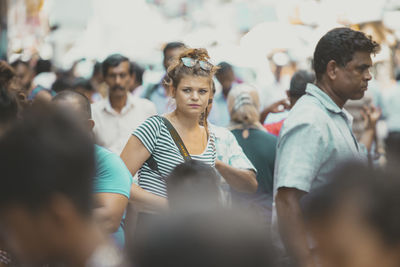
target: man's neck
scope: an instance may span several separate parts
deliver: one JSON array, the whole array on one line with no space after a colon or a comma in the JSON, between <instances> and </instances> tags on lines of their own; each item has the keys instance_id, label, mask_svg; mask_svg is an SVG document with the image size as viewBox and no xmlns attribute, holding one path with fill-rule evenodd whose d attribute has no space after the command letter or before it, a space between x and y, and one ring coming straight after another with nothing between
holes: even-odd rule
<instances>
[{"instance_id":1,"label":"man's neck","mask_svg":"<svg viewBox=\"0 0 400 267\"><path fill-rule=\"evenodd\" d=\"M316 82L316 86L317 86L331 98L335 103L338 107L342 109L347 100L343 100L340 96L335 93L330 84L323 80L322 81L318 81Z\"/></svg>"},{"instance_id":2,"label":"man's neck","mask_svg":"<svg viewBox=\"0 0 400 267\"><path fill-rule=\"evenodd\" d=\"M66 256L67 257L66 266L85 267L92 256L95 252L98 247L106 242L106 240L98 227L92 223L89 223L82 228L80 233L76 235L76 243L71 246L71 250L69 252Z\"/></svg>"},{"instance_id":3,"label":"man's neck","mask_svg":"<svg viewBox=\"0 0 400 267\"><path fill-rule=\"evenodd\" d=\"M128 99L127 92L125 95L121 96L111 96L110 94L109 98L111 106L116 112L121 113L122 110L125 106L127 102L127 97Z\"/></svg>"}]
</instances>

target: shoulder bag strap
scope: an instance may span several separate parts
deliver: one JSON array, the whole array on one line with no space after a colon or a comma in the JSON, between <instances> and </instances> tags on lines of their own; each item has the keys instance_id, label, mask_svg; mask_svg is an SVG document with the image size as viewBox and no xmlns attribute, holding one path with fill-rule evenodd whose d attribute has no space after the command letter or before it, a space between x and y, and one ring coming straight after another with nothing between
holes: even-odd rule
<instances>
[{"instance_id":1,"label":"shoulder bag strap","mask_svg":"<svg viewBox=\"0 0 400 267\"><path fill-rule=\"evenodd\" d=\"M185 161L187 161L191 160L191 157L182 140L178 133L169 120L164 117L161 117L168 130L171 135L171 136L179 150Z\"/></svg>"}]
</instances>

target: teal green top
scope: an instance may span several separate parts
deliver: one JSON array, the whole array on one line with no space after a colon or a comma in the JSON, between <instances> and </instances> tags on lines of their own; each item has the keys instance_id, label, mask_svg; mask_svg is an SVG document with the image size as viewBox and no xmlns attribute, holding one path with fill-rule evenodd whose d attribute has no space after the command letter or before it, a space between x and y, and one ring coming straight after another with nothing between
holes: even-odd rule
<instances>
[{"instance_id":1,"label":"teal green top","mask_svg":"<svg viewBox=\"0 0 400 267\"><path fill-rule=\"evenodd\" d=\"M94 180L94 193L114 193L123 195L129 199L131 184L132 186L132 176L124 163L119 156L108 150L107 149L97 145L95 145L96 169L96 174ZM124 225L125 214L124 213L119 229L113 235L116 242L122 248L125 242L123 227Z\"/></svg>"},{"instance_id":2,"label":"teal green top","mask_svg":"<svg viewBox=\"0 0 400 267\"><path fill-rule=\"evenodd\" d=\"M275 159L276 142L277 138L263 130L257 129L249 129L249 135L246 139L242 136L243 130L239 129L231 130L247 157L257 170L257 174L256 176L258 184L257 194L241 194L237 192L234 192L233 196L240 196L243 201L243 197L248 200L252 200L263 205L272 206L273 182L274 165Z\"/></svg>"}]
</instances>

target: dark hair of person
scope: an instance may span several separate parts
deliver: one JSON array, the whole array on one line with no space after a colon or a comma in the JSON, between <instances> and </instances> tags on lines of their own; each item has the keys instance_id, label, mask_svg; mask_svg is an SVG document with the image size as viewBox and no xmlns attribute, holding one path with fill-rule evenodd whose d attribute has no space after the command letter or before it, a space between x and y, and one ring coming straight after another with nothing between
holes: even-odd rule
<instances>
[{"instance_id":1,"label":"dark hair of person","mask_svg":"<svg viewBox=\"0 0 400 267\"><path fill-rule=\"evenodd\" d=\"M44 72L51 72L52 70L52 64L50 60L47 60L39 59L36 64L35 67L35 71L36 75L37 75Z\"/></svg>"},{"instance_id":2,"label":"dark hair of person","mask_svg":"<svg viewBox=\"0 0 400 267\"><path fill-rule=\"evenodd\" d=\"M233 69L232 65L226 62L221 62L217 65L219 68L216 73L217 76L222 75L230 71L233 71Z\"/></svg>"},{"instance_id":3,"label":"dark hair of person","mask_svg":"<svg viewBox=\"0 0 400 267\"><path fill-rule=\"evenodd\" d=\"M112 54L105 59L102 64L102 68L103 76L106 77L108 73L109 68L113 68L118 66L119 65L123 62L127 62L130 63L129 60L128 58L120 54ZM132 75L133 71L131 65L132 64L129 64L129 74Z\"/></svg>"},{"instance_id":4,"label":"dark hair of person","mask_svg":"<svg viewBox=\"0 0 400 267\"><path fill-rule=\"evenodd\" d=\"M169 202L172 209L182 207L194 207L197 205L204 207L208 205L216 205L219 201L219 193L217 184L218 176L214 169L210 166L202 162L194 160L191 160L180 164L175 167L166 180L167 182L167 189Z\"/></svg>"},{"instance_id":5,"label":"dark hair of person","mask_svg":"<svg viewBox=\"0 0 400 267\"><path fill-rule=\"evenodd\" d=\"M64 91L60 92L55 96L53 97L52 101L57 102L57 101L74 100L79 106L79 110L81 115L85 114L85 119L91 119L91 107L90 102L86 96L78 92L69 90Z\"/></svg>"},{"instance_id":6,"label":"dark hair of person","mask_svg":"<svg viewBox=\"0 0 400 267\"><path fill-rule=\"evenodd\" d=\"M27 67L29 67L29 63L26 61L20 60L22 59L18 59L14 61L10 64L15 70L16 67L21 64Z\"/></svg>"},{"instance_id":7,"label":"dark hair of person","mask_svg":"<svg viewBox=\"0 0 400 267\"><path fill-rule=\"evenodd\" d=\"M315 80L315 76L313 73L303 70L298 70L292 77L290 83L289 93L291 97L298 97L298 98L305 94L306 88L308 83L313 83Z\"/></svg>"},{"instance_id":8,"label":"dark hair of person","mask_svg":"<svg viewBox=\"0 0 400 267\"><path fill-rule=\"evenodd\" d=\"M95 90L90 81L90 80L80 77L74 80L72 88L75 90L78 88L81 88L87 91L91 92Z\"/></svg>"},{"instance_id":9,"label":"dark hair of person","mask_svg":"<svg viewBox=\"0 0 400 267\"><path fill-rule=\"evenodd\" d=\"M96 62L93 67L92 77L97 75L98 74L102 74L102 63L96 61Z\"/></svg>"},{"instance_id":10,"label":"dark hair of person","mask_svg":"<svg viewBox=\"0 0 400 267\"><path fill-rule=\"evenodd\" d=\"M398 246L400 242L400 210L400 176L397 166L397 171L387 170L377 170L355 163L346 166L338 170L333 176L332 180L326 185L315 191L304 204L304 212L305 218L309 221L328 220L337 213L334 212L348 205L354 205L359 211L362 220L379 234L384 242L391 247L393 245Z\"/></svg>"},{"instance_id":11,"label":"dark hair of person","mask_svg":"<svg viewBox=\"0 0 400 267\"><path fill-rule=\"evenodd\" d=\"M11 94L8 91L4 86L0 86L0 127L16 120L17 119L18 111L18 104L16 98Z\"/></svg>"},{"instance_id":12,"label":"dark hair of person","mask_svg":"<svg viewBox=\"0 0 400 267\"><path fill-rule=\"evenodd\" d=\"M60 109L49 103L40 103L25 110L21 119L15 122L12 127L0 140L0 168L2 172L0 179L0 208L10 207L14 204L26 206L30 211L35 212L47 206L54 196L61 195L71 200L82 215L90 215L92 208L92 184L95 171L94 148L91 137L83 125L70 113Z\"/></svg>"},{"instance_id":13,"label":"dark hair of person","mask_svg":"<svg viewBox=\"0 0 400 267\"><path fill-rule=\"evenodd\" d=\"M5 86L6 88L15 75L15 71L14 70L6 61L2 60L0 60L0 86Z\"/></svg>"},{"instance_id":14,"label":"dark hair of person","mask_svg":"<svg viewBox=\"0 0 400 267\"><path fill-rule=\"evenodd\" d=\"M166 44L163 50L163 54L165 58L167 52L172 49L181 48L185 47L185 44L181 42L170 42Z\"/></svg>"},{"instance_id":15,"label":"dark hair of person","mask_svg":"<svg viewBox=\"0 0 400 267\"><path fill-rule=\"evenodd\" d=\"M315 49L313 60L313 68L314 68L317 80L321 79L323 74L326 72L326 68L329 61L334 60L339 66L344 67L352 60L355 53L358 52L377 53L380 48L379 44L372 40L372 37L367 35L362 32L342 27L344 28L335 28L324 35L319 41Z\"/></svg>"},{"instance_id":16,"label":"dark hair of person","mask_svg":"<svg viewBox=\"0 0 400 267\"><path fill-rule=\"evenodd\" d=\"M132 248L129 253L132 262L131 266L152 267L166 266L183 267L252 267L276 267L276 255L270 241L266 230L257 223L244 211L235 211L224 209L216 209L211 211L186 213L161 217L149 224L138 233Z\"/></svg>"},{"instance_id":17,"label":"dark hair of person","mask_svg":"<svg viewBox=\"0 0 400 267\"><path fill-rule=\"evenodd\" d=\"M72 83L70 79L66 77L60 77L52 84L51 88L54 92L58 93L67 90L71 90L73 87Z\"/></svg>"},{"instance_id":18,"label":"dark hair of person","mask_svg":"<svg viewBox=\"0 0 400 267\"><path fill-rule=\"evenodd\" d=\"M212 90L212 79L219 67L212 65L211 70L205 70L200 67L199 62L192 67L188 67L184 65L181 59L185 57L188 57L199 60L209 61L209 56L207 50L202 48L198 49L187 48L182 51L178 56L174 58L167 70L167 74L165 77L163 82L166 88L176 89L182 78L186 76L195 76L210 77L210 90ZM208 107L205 110L203 126L207 129L207 120L209 112ZM212 91L210 93L210 98L214 97Z\"/></svg>"},{"instance_id":19,"label":"dark hair of person","mask_svg":"<svg viewBox=\"0 0 400 267\"><path fill-rule=\"evenodd\" d=\"M133 73L135 76L135 78L138 84L142 85L143 83L143 77L144 71L145 71L143 67L142 67L137 63L132 61L130 62L131 66L132 71L133 69Z\"/></svg>"}]
</instances>

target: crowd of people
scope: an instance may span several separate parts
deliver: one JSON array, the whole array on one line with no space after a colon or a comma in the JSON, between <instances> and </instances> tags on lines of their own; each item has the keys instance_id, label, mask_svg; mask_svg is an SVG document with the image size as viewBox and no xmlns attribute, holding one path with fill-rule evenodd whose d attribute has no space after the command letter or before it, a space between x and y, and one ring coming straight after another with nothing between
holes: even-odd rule
<instances>
[{"instance_id":1,"label":"crowd of people","mask_svg":"<svg viewBox=\"0 0 400 267\"><path fill-rule=\"evenodd\" d=\"M397 165L400 158L400 127L399 122L400 86L382 106L365 105L356 110L362 118L362 129L356 134L353 127L353 115L346 108L350 100L362 100L371 80L372 56L379 53L380 45L364 33L347 28L335 28L325 34L316 45L313 58L313 71L297 70L293 75L285 97L265 105L266 96L284 92L270 92L266 94L256 86L236 77L234 66L226 62L213 65L206 49L189 47L181 42L167 43L163 49L165 74L157 84L143 84L144 67L120 54L109 55L103 62L95 64L91 79L76 77L74 69L55 72L48 60L0 62L0 266L183 266L275 267L282 266L316 267L321 266L364 267L373 266L392 267L400 265L400 172ZM377 124L383 120L390 120L389 134L385 140L385 161L378 157Z\"/></svg>"}]
</instances>

